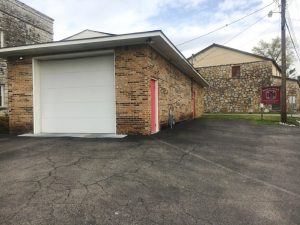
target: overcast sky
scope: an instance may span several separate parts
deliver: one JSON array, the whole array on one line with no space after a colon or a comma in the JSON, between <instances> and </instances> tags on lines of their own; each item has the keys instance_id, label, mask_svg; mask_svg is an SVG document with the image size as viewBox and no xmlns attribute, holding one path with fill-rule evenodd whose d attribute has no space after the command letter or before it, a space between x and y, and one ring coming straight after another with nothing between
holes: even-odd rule
<instances>
[{"instance_id":1,"label":"overcast sky","mask_svg":"<svg viewBox=\"0 0 300 225\"><path fill-rule=\"evenodd\" d=\"M21 1L55 19L54 26L54 37L56 41L72 35L86 29L90 29L110 33L118 34L136 32L151 30L162 30L169 38L176 45L202 35L242 17L273 2L273 0L87 0L83 1L65 0L21 0ZM188 57L213 43L224 44L230 47L248 51L262 39L268 41L273 38L280 35L280 13L275 13L270 19L267 15L270 10L277 12L279 11L278 4L275 3L258 13L228 27L212 34L198 39L183 45L177 47ZM288 9L296 35L300 39L300 0L287 0L288 4ZM297 63L298 74L300 74L300 62Z\"/></svg>"}]
</instances>

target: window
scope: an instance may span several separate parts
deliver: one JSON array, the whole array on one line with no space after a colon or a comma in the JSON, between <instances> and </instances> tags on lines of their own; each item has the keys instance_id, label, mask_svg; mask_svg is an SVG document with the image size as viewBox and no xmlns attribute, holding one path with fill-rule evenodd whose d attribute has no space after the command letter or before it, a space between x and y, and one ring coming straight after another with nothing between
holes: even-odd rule
<instances>
[{"instance_id":1,"label":"window","mask_svg":"<svg viewBox=\"0 0 300 225\"><path fill-rule=\"evenodd\" d=\"M0 85L0 107L4 107L4 85Z\"/></svg>"},{"instance_id":2,"label":"window","mask_svg":"<svg viewBox=\"0 0 300 225\"><path fill-rule=\"evenodd\" d=\"M0 31L0 48L3 48L4 46L4 32L2 31Z\"/></svg>"},{"instance_id":3,"label":"window","mask_svg":"<svg viewBox=\"0 0 300 225\"><path fill-rule=\"evenodd\" d=\"M296 102L296 96L288 96L288 101L290 109L290 110L295 111L297 110L297 105L296 104L297 100Z\"/></svg>"},{"instance_id":4,"label":"window","mask_svg":"<svg viewBox=\"0 0 300 225\"><path fill-rule=\"evenodd\" d=\"M232 66L232 78L240 78L240 66Z\"/></svg>"}]
</instances>

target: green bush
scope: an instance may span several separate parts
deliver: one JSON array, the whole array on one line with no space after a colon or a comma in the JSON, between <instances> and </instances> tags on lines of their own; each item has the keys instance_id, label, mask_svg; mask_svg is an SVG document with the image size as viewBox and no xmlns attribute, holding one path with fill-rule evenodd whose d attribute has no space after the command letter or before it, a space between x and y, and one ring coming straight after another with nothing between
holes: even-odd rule
<instances>
[{"instance_id":1,"label":"green bush","mask_svg":"<svg viewBox=\"0 0 300 225\"><path fill-rule=\"evenodd\" d=\"M9 123L8 116L0 116L0 134L5 134L9 133Z\"/></svg>"}]
</instances>

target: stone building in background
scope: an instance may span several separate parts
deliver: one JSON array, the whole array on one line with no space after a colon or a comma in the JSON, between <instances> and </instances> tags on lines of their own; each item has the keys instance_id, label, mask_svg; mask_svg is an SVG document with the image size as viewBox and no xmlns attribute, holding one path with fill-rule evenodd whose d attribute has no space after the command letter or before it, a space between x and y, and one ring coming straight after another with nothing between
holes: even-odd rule
<instances>
[{"instance_id":1,"label":"stone building in background","mask_svg":"<svg viewBox=\"0 0 300 225\"><path fill-rule=\"evenodd\" d=\"M54 20L38 11L17 0L0 0L0 48L27 45L38 43L50 42L53 41L53 24ZM8 99L7 65L5 60L0 59L0 115L7 113Z\"/></svg>"},{"instance_id":2,"label":"stone building in background","mask_svg":"<svg viewBox=\"0 0 300 225\"><path fill-rule=\"evenodd\" d=\"M220 112L227 113L245 113L260 112L260 104L262 87L277 86L281 86L281 70L277 63L271 59L235 49L220 45L213 44L189 58L189 60L197 70L208 82L210 86L205 89L205 111L212 113ZM296 101L295 108L300 111L300 84L298 80L289 78L287 80L287 99L293 97ZM279 105L269 105L265 107L270 110L275 111L280 109ZM294 105L287 103L288 111L291 111Z\"/></svg>"}]
</instances>

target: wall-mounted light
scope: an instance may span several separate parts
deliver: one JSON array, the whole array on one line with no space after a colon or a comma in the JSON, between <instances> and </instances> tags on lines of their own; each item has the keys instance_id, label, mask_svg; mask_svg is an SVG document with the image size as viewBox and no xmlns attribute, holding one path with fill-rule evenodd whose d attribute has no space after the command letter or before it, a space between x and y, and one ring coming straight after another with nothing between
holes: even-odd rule
<instances>
[{"instance_id":1,"label":"wall-mounted light","mask_svg":"<svg viewBox=\"0 0 300 225\"><path fill-rule=\"evenodd\" d=\"M147 44L153 44L155 42L151 39L153 38L148 38L146 41Z\"/></svg>"}]
</instances>

